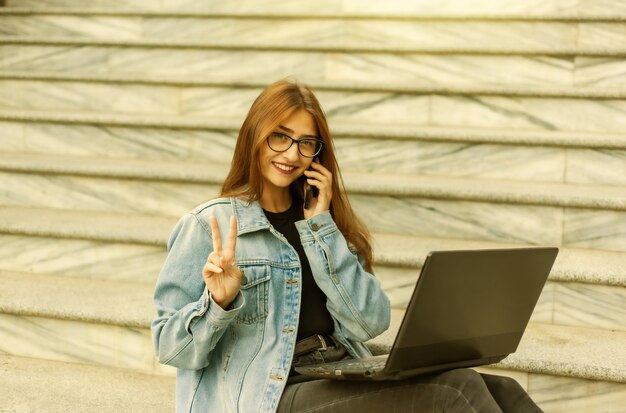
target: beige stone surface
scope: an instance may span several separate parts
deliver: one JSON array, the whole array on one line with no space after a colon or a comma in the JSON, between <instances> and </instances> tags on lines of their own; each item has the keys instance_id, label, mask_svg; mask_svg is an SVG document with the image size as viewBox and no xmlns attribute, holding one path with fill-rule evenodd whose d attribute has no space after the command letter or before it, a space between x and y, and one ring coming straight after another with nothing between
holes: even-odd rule
<instances>
[{"instance_id":1,"label":"beige stone surface","mask_svg":"<svg viewBox=\"0 0 626 413\"><path fill-rule=\"evenodd\" d=\"M2 399L0 413L53 413L80 412L90 413L121 412L170 413L174 411L174 395L175 387L173 378L140 373L132 370L118 369L16 357L3 354L0 357L0 395Z\"/></svg>"}]
</instances>

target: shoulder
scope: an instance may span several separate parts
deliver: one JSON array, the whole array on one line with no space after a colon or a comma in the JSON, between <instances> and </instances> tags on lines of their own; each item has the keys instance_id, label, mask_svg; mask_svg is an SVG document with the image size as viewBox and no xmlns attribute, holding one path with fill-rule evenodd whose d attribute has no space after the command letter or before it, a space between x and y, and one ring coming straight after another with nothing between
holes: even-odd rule
<instances>
[{"instance_id":1,"label":"shoulder","mask_svg":"<svg viewBox=\"0 0 626 413\"><path fill-rule=\"evenodd\" d=\"M233 207L233 198L220 197L208 201L195 207L194 209L189 212L189 214L198 217L207 217L211 215L225 213L232 213Z\"/></svg>"},{"instance_id":2,"label":"shoulder","mask_svg":"<svg viewBox=\"0 0 626 413\"><path fill-rule=\"evenodd\" d=\"M232 200L229 198L216 198L199 205L194 208L179 219L171 234L168 244L168 249L175 241L180 243L186 240L190 242L203 242L211 238L211 229L209 219L210 216L215 216L220 223L229 219L232 214Z\"/></svg>"},{"instance_id":3,"label":"shoulder","mask_svg":"<svg viewBox=\"0 0 626 413\"><path fill-rule=\"evenodd\" d=\"M231 215L233 210L231 198L214 198L195 207L190 211L181 217L180 220L182 222L198 224L210 232L209 216L215 216L220 221Z\"/></svg>"}]
</instances>

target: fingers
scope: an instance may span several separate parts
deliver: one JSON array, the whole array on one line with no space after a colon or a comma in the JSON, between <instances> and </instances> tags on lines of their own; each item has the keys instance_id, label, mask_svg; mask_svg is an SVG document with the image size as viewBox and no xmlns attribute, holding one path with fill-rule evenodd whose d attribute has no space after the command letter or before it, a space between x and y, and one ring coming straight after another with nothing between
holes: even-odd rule
<instances>
[{"instance_id":1,"label":"fingers","mask_svg":"<svg viewBox=\"0 0 626 413\"><path fill-rule=\"evenodd\" d=\"M236 266L234 262L229 262L227 258L223 257L220 257L220 265L224 270L227 274L232 275L240 276L242 273L240 269Z\"/></svg>"},{"instance_id":2,"label":"fingers","mask_svg":"<svg viewBox=\"0 0 626 413\"><path fill-rule=\"evenodd\" d=\"M233 216L230 217L230 228L225 249L223 248L221 236L218 223L215 216L210 216L209 219L211 228L213 244L213 250L208 259L216 265L224 267L220 263L220 258L224 257L229 266L233 266L235 259L235 252L237 237L237 219Z\"/></svg>"},{"instance_id":3,"label":"fingers","mask_svg":"<svg viewBox=\"0 0 626 413\"><path fill-rule=\"evenodd\" d=\"M230 230L227 243L227 248L229 251L233 251L233 255L236 247L237 233L237 221L235 217L231 215L230 222Z\"/></svg>"},{"instance_id":4,"label":"fingers","mask_svg":"<svg viewBox=\"0 0 626 413\"><path fill-rule=\"evenodd\" d=\"M217 267L221 267L220 263L220 259L221 257L217 252L213 251L208 257L207 259L207 263L209 263Z\"/></svg>"},{"instance_id":5,"label":"fingers","mask_svg":"<svg viewBox=\"0 0 626 413\"><path fill-rule=\"evenodd\" d=\"M315 171L305 171L307 179L307 183L314 186L323 192L324 191L332 191L332 183L333 175L329 170L318 164L319 165L319 169ZM312 165L316 165L314 162Z\"/></svg>"},{"instance_id":6,"label":"fingers","mask_svg":"<svg viewBox=\"0 0 626 413\"><path fill-rule=\"evenodd\" d=\"M316 187L320 188L323 186L330 186L330 183L327 177L315 172L309 172L311 173L307 173L307 183Z\"/></svg>"},{"instance_id":7,"label":"fingers","mask_svg":"<svg viewBox=\"0 0 626 413\"><path fill-rule=\"evenodd\" d=\"M332 173L325 167L320 163L318 162L312 162L310 167L314 169L306 172L311 172L315 173L316 172L320 173L330 179L332 179Z\"/></svg>"},{"instance_id":8,"label":"fingers","mask_svg":"<svg viewBox=\"0 0 626 413\"><path fill-rule=\"evenodd\" d=\"M216 219L215 216L210 216L209 218L212 235L213 247L214 251L221 255L222 253L222 244L221 237L218 224Z\"/></svg>"},{"instance_id":9,"label":"fingers","mask_svg":"<svg viewBox=\"0 0 626 413\"><path fill-rule=\"evenodd\" d=\"M235 264L234 266L234 261L229 260L226 256L219 256L216 252L212 252L209 256L204 266L203 273L207 276L218 273L224 273L228 275L234 275L238 276L241 275L241 271Z\"/></svg>"},{"instance_id":10,"label":"fingers","mask_svg":"<svg viewBox=\"0 0 626 413\"><path fill-rule=\"evenodd\" d=\"M308 170L304 172L307 178L316 180L324 183L328 183L332 182L332 173L322 165L314 162L310 165L315 169L313 170Z\"/></svg>"},{"instance_id":11,"label":"fingers","mask_svg":"<svg viewBox=\"0 0 626 413\"><path fill-rule=\"evenodd\" d=\"M207 261L205 264L204 269L206 272L217 273L222 273L223 271L223 269L216 265L212 263Z\"/></svg>"},{"instance_id":12,"label":"fingers","mask_svg":"<svg viewBox=\"0 0 626 413\"><path fill-rule=\"evenodd\" d=\"M305 218L308 219L317 214L329 209L332 196L332 173L326 168L318 162L314 162L310 164L312 169L304 172L307 178L307 184L316 187L319 191L318 197L314 198L310 204L308 209L305 209Z\"/></svg>"}]
</instances>

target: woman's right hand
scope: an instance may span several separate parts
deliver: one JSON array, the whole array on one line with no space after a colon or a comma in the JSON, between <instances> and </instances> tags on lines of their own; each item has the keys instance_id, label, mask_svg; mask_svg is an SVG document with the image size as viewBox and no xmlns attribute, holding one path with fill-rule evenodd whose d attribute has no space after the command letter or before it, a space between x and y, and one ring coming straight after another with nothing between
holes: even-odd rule
<instances>
[{"instance_id":1,"label":"woman's right hand","mask_svg":"<svg viewBox=\"0 0 626 413\"><path fill-rule=\"evenodd\" d=\"M202 273L207 288L215 302L224 309L233 301L239 292L243 273L235 264L235 251L237 235L237 221L235 217L231 215L230 222L230 231L227 242L226 247L222 249L222 242L219 228L216 217L212 216L209 219L212 232L213 247L213 251L208 257Z\"/></svg>"}]
</instances>

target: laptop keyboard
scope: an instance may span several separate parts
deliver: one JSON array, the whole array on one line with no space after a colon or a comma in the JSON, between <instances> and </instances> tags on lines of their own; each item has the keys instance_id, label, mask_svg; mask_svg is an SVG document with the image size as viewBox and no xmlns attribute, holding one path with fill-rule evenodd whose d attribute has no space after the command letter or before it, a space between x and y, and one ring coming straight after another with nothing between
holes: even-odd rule
<instances>
[{"instance_id":1,"label":"laptop keyboard","mask_svg":"<svg viewBox=\"0 0 626 413\"><path fill-rule=\"evenodd\" d=\"M373 359L361 360L353 360L347 361L341 366L345 369L358 368L363 368L372 369L376 370L381 369L386 365L387 359L383 359L377 358L376 359L372 358Z\"/></svg>"},{"instance_id":2,"label":"laptop keyboard","mask_svg":"<svg viewBox=\"0 0 626 413\"><path fill-rule=\"evenodd\" d=\"M311 371L324 372L327 374L336 370L353 371L351 372L360 371L364 372L369 371L380 371L385 367L387 360L386 354L384 357L375 357L364 359L351 359L317 365L308 367Z\"/></svg>"}]
</instances>

